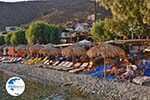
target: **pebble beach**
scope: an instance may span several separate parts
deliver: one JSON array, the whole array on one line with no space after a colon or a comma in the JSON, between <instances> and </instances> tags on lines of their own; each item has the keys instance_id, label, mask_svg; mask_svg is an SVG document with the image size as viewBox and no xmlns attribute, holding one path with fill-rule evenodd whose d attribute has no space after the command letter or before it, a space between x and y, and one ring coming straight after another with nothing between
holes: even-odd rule
<instances>
[{"instance_id":1,"label":"pebble beach","mask_svg":"<svg viewBox=\"0 0 150 100\"><path fill-rule=\"evenodd\" d=\"M148 83L143 84L145 85L136 85L127 81L123 80L119 81L114 79L115 80L110 80L108 81L104 80L101 78L93 78L87 75L80 73L82 74L73 74L68 72L51 69L46 68L42 68L36 67L32 65L16 64L5 64L1 63L0 66L0 70L5 71L12 72L17 74L35 81L37 81L47 85L51 85L51 86L55 84L56 86L56 84L61 87L75 88L84 93L88 93L90 95L95 95L98 99L99 100L149 100L150 98L150 84ZM99 99L100 98L102 99Z\"/></svg>"}]
</instances>

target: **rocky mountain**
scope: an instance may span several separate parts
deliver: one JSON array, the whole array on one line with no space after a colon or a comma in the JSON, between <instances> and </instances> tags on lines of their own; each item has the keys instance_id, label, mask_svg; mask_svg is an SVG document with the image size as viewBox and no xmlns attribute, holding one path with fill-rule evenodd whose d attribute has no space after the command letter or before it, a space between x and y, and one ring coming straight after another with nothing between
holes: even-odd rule
<instances>
[{"instance_id":1,"label":"rocky mountain","mask_svg":"<svg viewBox=\"0 0 150 100\"><path fill-rule=\"evenodd\" d=\"M89 0L48 0L46 1L34 1L22 2L12 3L0 2L0 27L1 31L5 27L7 26L18 25L29 23L34 20L40 19L49 23L56 24L60 24L70 20L77 19L85 18L93 12L93 2L92 2ZM111 16L111 13L103 8L101 7L97 7L100 14L102 18Z\"/></svg>"}]
</instances>

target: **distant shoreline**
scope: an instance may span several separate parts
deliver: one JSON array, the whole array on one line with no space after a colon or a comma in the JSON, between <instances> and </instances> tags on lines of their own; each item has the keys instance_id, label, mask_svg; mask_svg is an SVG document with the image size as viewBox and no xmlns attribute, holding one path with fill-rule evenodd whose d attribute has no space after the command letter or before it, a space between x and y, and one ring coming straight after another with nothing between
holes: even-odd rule
<instances>
[{"instance_id":1,"label":"distant shoreline","mask_svg":"<svg viewBox=\"0 0 150 100\"><path fill-rule=\"evenodd\" d=\"M33 67L32 65L14 64L4 64L0 63L0 70L15 73L19 75L23 76L32 80L35 80L39 82L43 83L47 85L57 84L57 85L62 87L65 86L71 87L75 87L80 90L80 91L90 93L88 94L99 96L103 98L105 98L105 100L134 100L149 100L150 98L150 87L148 86L142 86L133 84L126 81L120 82L114 81L116 80L107 81L97 78L95 79L87 75L81 74L72 74L68 72L53 70L54 69L41 68Z\"/></svg>"}]
</instances>

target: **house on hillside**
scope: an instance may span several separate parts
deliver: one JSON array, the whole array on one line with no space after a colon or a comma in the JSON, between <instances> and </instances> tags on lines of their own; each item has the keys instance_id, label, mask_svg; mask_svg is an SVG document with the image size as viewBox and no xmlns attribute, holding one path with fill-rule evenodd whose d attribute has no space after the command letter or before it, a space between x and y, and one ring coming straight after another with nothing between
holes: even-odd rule
<instances>
[{"instance_id":1,"label":"house on hillside","mask_svg":"<svg viewBox=\"0 0 150 100\"><path fill-rule=\"evenodd\" d=\"M85 22L86 23L77 23L76 26L75 31L86 33L88 33L90 30L90 28L89 24Z\"/></svg>"},{"instance_id":2,"label":"house on hillside","mask_svg":"<svg viewBox=\"0 0 150 100\"><path fill-rule=\"evenodd\" d=\"M14 32L14 31L22 29L21 27L15 26L7 26L9 27L5 27L5 31L8 32Z\"/></svg>"}]
</instances>

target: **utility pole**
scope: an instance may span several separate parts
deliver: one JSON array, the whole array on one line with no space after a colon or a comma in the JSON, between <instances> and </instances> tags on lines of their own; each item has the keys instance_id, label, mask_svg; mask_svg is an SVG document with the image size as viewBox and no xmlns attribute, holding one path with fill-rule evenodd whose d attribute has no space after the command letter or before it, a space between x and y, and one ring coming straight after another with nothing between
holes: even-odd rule
<instances>
[{"instance_id":1,"label":"utility pole","mask_svg":"<svg viewBox=\"0 0 150 100\"><path fill-rule=\"evenodd\" d=\"M94 0L94 23L96 23L97 16L96 11L96 0Z\"/></svg>"}]
</instances>

